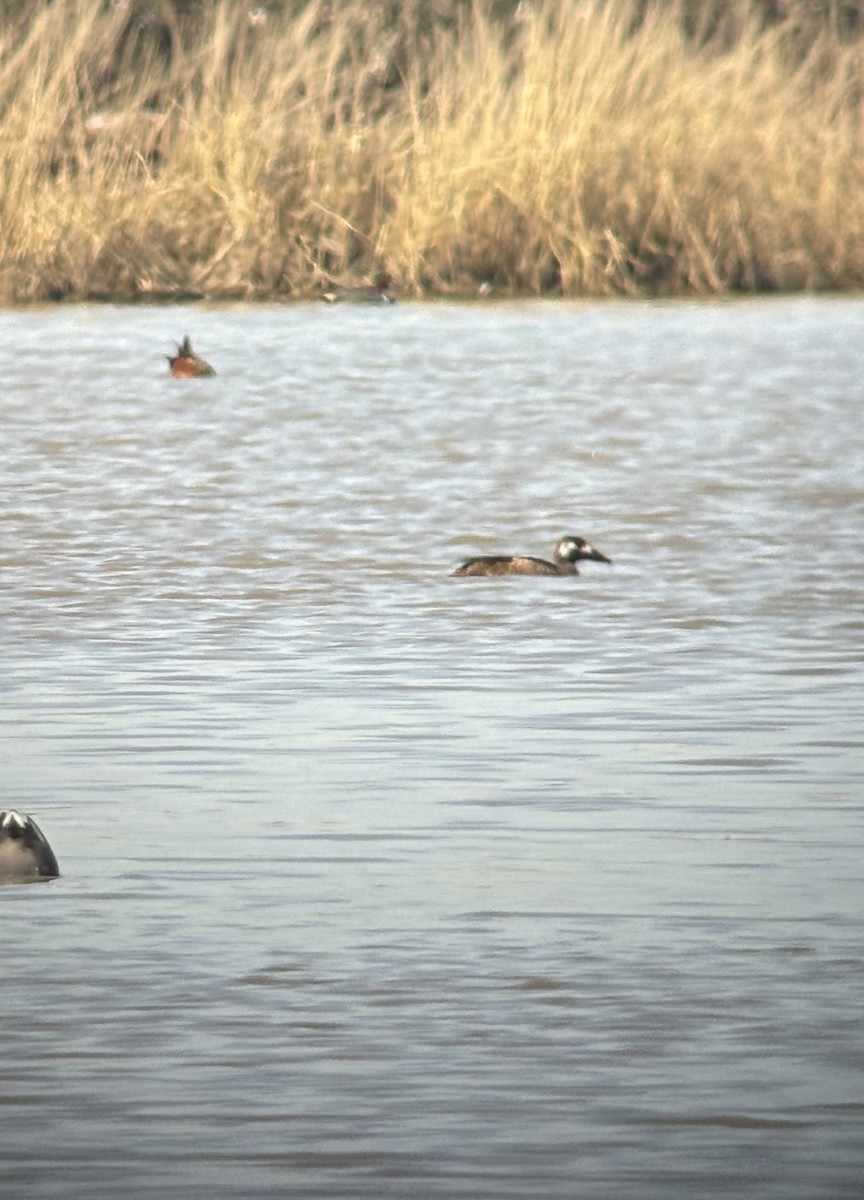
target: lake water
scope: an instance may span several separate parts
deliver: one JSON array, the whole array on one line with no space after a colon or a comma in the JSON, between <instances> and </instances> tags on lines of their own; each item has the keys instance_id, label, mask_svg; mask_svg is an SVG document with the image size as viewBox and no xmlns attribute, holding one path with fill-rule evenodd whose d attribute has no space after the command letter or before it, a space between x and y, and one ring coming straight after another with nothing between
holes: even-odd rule
<instances>
[{"instance_id":1,"label":"lake water","mask_svg":"<svg viewBox=\"0 0 864 1200\"><path fill-rule=\"evenodd\" d=\"M0 712L5 806L34 814L58 854L59 881L3 888L0 1194L13 1200L256 1200L261 1197L483 1200L836 1200L864 1195L864 440L864 300L797 298L738 302L153 308L75 307L0 314L3 437L0 441ZM472 553L549 554L564 533L587 535L615 564L587 563L580 578L453 579L448 572ZM172 381L164 357L185 333L219 372L212 380Z\"/></svg>"}]
</instances>

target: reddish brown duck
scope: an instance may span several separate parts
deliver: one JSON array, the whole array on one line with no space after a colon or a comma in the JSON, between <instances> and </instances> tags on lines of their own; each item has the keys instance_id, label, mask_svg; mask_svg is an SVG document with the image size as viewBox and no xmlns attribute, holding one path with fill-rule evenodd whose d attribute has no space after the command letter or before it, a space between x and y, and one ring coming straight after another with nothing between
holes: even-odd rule
<instances>
[{"instance_id":1,"label":"reddish brown duck","mask_svg":"<svg viewBox=\"0 0 864 1200\"><path fill-rule=\"evenodd\" d=\"M179 378L191 378L212 376L216 373L213 367L193 351L188 334L178 346L177 354L173 356L167 356L169 363L169 372L172 377Z\"/></svg>"}]
</instances>

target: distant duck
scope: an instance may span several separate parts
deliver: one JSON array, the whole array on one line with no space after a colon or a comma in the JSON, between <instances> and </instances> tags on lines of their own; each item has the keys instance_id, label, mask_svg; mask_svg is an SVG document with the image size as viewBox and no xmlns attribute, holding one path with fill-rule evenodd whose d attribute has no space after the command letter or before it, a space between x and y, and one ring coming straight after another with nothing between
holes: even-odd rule
<instances>
[{"instance_id":1,"label":"distant duck","mask_svg":"<svg viewBox=\"0 0 864 1200\"><path fill-rule=\"evenodd\" d=\"M169 372L172 377L179 378L191 378L212 376L216 374L214 368L193 351L188 334L178 346L177 354L173 356L167 356L169 363Z\"/></svg>"},{"instance_id":2,"label":"distant duck","mask_svg":"<svg viewBox=\"0 0 864 1200\"><path fill-rule=\"evenodd\" d=\"M26 882L57 877L59 873L58 863L47 840L33 819L14 810L0 812L0 883Z\"/></svg>"},{"instance_id":3,"label":"distant duck","mask_svg":"<svg viewBox=\"0 0 864 1200\"><path fill-rule=\"evenodd\" d=\"M579 575L578 561L591 560L611 564L611 560L599 550L593 547L583 537L568 535L559 540L554 549L554 561L528 556L482 556L469 559L452 572L453 576L558 575Z\"/></svg>"},{"instance_id":4,"label":"distant duck","mask_svg":"<svg viewBox=\"0 0 864 1200\"><path fill-rule=\"evenodd\" d=\"M373 278L371 284L352 287L345 287L330 282L322 294L322 299L328 303L367 304L395 304L395 299L387 293L394 283L392 276L386 270L377 272Z\"/></svg>"}]
</instances>

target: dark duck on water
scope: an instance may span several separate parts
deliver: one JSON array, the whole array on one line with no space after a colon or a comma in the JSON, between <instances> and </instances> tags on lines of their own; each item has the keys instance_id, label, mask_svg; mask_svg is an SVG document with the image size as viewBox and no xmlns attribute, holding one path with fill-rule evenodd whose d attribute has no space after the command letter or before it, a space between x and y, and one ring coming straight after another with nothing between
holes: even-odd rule
<instances>
[{"instance_id":1,"label":"dark duck on water","mask_svg":"<svg viewBox=\"0 0 864 1200\"><path fill-rule=\"evenodd\" d=\"M451 573L455 576L482 576L531 575L558 576L579 574L578 562L589 560L611 564L611 560L598 549L592 546L581 536L569 535L559 540L554 549L554 562L535 557L518 555L480 556L467 560Z\"/></svg>"},{"instance_id":2,"label":"dark duck on water","mask_svg":"<svg viewBox=\"0 0 864 1200\"><path fill-rule=\"evenodd\" d=\"M392 277L388 271L378 271L373 278L371 284L355 286L344 286L330 282L322 293L322 299L331 304L341 303L352 304L395 304L395 299L388 292L395 285Z\"/></svg>"}]
</instances>

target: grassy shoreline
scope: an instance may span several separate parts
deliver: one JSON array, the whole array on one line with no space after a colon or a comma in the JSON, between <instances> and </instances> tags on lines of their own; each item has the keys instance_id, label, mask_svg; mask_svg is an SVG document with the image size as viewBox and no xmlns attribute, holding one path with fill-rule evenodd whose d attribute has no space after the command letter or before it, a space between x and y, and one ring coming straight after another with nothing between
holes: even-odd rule
<instances>
[{"instance_id":1,"label":"grassy shoreline","mask_svg":"<svg viewBox=\"0 0 864 1200\"><path fill-rule=\"evenodd\" d=\"M447 20L430 20L420 1L369 14L363 0L317 1L274 13L226 2L198 7L194 23L166 22L157 39L120 4L58 0L0 31L0 304L60 300L270 299L316 295L328 278L349 283L387 265L406 296L471 296L490 286L497 295L667 295L814 289L850 290L864 287L864 41L821 25L805 31L791 18L768 24L757 6L735 5L735 24L694 37L679 6L626 0L538 0L518 7L482 2L447 7Z\"/></svg>"}]
</instances>

